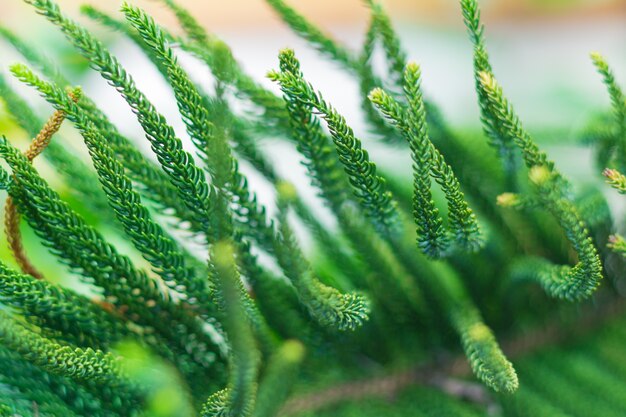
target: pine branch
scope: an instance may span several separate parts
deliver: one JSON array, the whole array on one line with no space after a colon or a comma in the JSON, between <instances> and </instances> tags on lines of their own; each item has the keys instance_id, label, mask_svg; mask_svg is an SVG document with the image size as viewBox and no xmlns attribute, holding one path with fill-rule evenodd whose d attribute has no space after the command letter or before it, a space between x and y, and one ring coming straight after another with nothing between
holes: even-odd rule
<instances>
[{"instance_id":1,"label":"pine branch","mask_svg":"<svg viewBox=\"0 0 626 417\"><path fill-rule=\"evenodd\" d=\"M15 259L22 271L38 279L43 279L43 275L32 265L25 253L23 248L19 226L20 222L20 216L10 195L5 202L5 232L11 250ZM48 146L53 136L60 128L65 118L65 114L61 111L57 111L51 117L32 141L29 147L24 153L27 159L31 162ZM80 97L80 90L74 89L69 95L73 101L77 101Z\"/></svg>"},{"instance_id":2,"label":"pine branch","mask_svg":"<svg viewBox=\"0 0 626 417\"><path fill-rule=\"evenodd\" d=\"M70 41L102 76L106 80L117 89L135 113L158 160L166 174L195 221L203 226L203 232L208 234L215 233L209 221L211 209L211 195L215 192L207 183L201 169L196 166L192 156L183 150L181 141L176 137L173 129L145 96L137 89L133 80L106 48L87 31L69 19L62 15L57 5L50 0L26 0L50 21L59 27Z\"/></svg>"},{"instance_id":3,"label":"pine branch","mask_svg":"<svg viewBox=\"0 0 626 417\"><path fill-rule=\"evenodd\" d=\"M447 246L447 238L443 231L443 223L430 193L430 174L440 184L448 202L448 212L451 230L457 242L463 247L471 251L478 249L481 244L479 227L475 216L465 200L459 182L451 168L430 140L427 129L425 109L420 88L420 70L416 64L408 64L404 73L404 91L408 106L405 110L400 104L382 89L374 89L370 95L370 99L388 119L398 126L409 143L414 164L414 216L418 231L418 245L426 255L437 257L443 256Z\"/></svg>"},{"instance_id":4,"label":"pine branch","mask_svg":"<svg viewBox=\"0 0 626 417\"><path fill-rule=\"evenodd\" d=\"M460 336L464 350L474 374L488 386L497 392L511 393L517 390L519 383L516 373L512 365L503 354L492 332L483 322L478 312L472 306L460 306L451 312L452 322Z\"/></svg>"},{"instance_id":5,"label":"pine branch","mask_svg":"<svg viewBox=\"0 0 626 417\"><path fill-rule=\"evenodd\" d=\"M521 149L523 158L530 171L530 178L535 187L535 194L544 209L548 210L557 220L566 233L568 239L576 251L579 259L575 267L557 266L546 263L532 273L550 295L569 300L577 300L589 297L597 288L602 277L602 267L601 262L588 230L572 202L566 195L567 182L556 169L554 165L538 147L523 128L519 119L504 96L501 88L492 76L486 73L480 73L481 88L487 98L490 114L506 128L508 139Z\"/></svg>"},{"instance_id":6,"label":"pine branch","mask_svg":"<svg viewBox=\"0 0 626 417\"><path fill-rule=\"evenodd\" d=\"M295 340L287 340L271 358L266 370L263 378L260 383L257 403L254 414L255 417L272 417L277 415L281 405L283 404L290 390L290 382L294 380L298 367L302 361L305 354L304 346L299 342Z\"/></svg>"},{"instance_id":7,"label":"pine branch","mask_svg":"<svg viewBox=\"0 0 626 417\"><path fill-rule=\"evenodd\" d=\"M145 158L126 138L122 136L99 108L87 97L83 97L80 104L90 117L93 123L101 130L103 135L108 138L118 157L122 159L129 175L136 182L145 198L155 203L162 213L165 212L189 223L194 231L199 232L203 229L189 216L189 212L184 203L178 197L177 191L170 183L166 175L156 166ZM99 190L97 178L88 170L80 160L52 141L46 156L64 176L71 179L72 189L85 202L93 205L95 212L107 212L101 208L109 207L102 193L93 192ZM22 127L33 135L32 126L42 126L30 109L10 89L0 76L0 91L12 110L13 115L17 117ZM62 76L52 76L58 72L33 49L29 48L25 57L35 66L41 69L50 79L55 80L61 87L70 84ZM118 22L108 16L100 14L94 9L87 6L86 11L95 13L101 18L107 17L106 23ZM19 50L29 47L25 44L21 44ZM183 222L175 222L180 227Z\"/></svg>"},{"instance_id":8,"label":"pine branch","mask_svg":"<svg viewBox=\"0 0 626 417\"><path fill-rule=\"evenodd\" d=\"M4 346L19 353L26 360L55 374L65 376L77 380L86 380L99 381L116 385L125 385L119 361L111 354L89 348L83 349L60 345L35 333L19 324L4 313L0 313L0 340Z\"/></svg>"},{"instance_id":9,"label":"pine branch","mask_svg":"<svg viewBox=\"0 0 626 417\"><path fill-rule=\"evenodd\" d=\"M238 271L235 264L233 246L226 242L218 242L213 249L212 258L216 268L218 289L222 297L225 310L225 320L224 324L230 347L230 376L227 388L212 395L203 406L202 416L225 416L240 417L250 416L254 409L257 387L257 377L259 361L259 353L255 345L255 341L246 319L246 315L240 296Z\"/></svg>"},{"instance_id":10,"label":"pine branch","mask_svg":"<svg viewBox=\"0 0 626 417\"><path fill-rule=\"evenodd\" d=\"M319 189L320 195L336 214L348 197L345 191L349 185L345 179L343 171L339 161L335 155L332 142L322 130L319 120L308 105L293 97L289 94L285 94L284 98L289 116L290 125L297 149L305 158L304 164L307 169L312 185ZM280 71L290 73L303 78L299 63L293 54L284 54L280 62Z\"/></svg>"},{"instance_id":11,"label":"pine branch","mask_svg":"<svg viewBox=\"0 0 626 417\"><path fill-rule=\"evenodd\" d=\"M9 191L31 226L53 253L62 259L88 283L94 283L105 291L105 295L112 299L117 308L128 311L134 320L156 327L166 338L173 338L176 344L194 352L195 359L208 367L214 362L214 352L207 352L207 346L213 347L213 342L208 340L196 319L181 309L176 308L172 300L159 289L155 281L134 267L129 258L118 254L115 248L104 240L100 234L91 227L50 189L24 157L3 138L0 142L0 154L10 166L16 179ZM182 324L178 328L168 325L169 319ZM199 344L198 338L203 339Z\"/></svg>"},{"instance_id":12,"label":"pine branch","mask_svg":"<svg viewBox=\"0 0 626 417\"><path fill-rule=\"evenodd\" d=\"M326 55L331 59L336 61L350 68L358 67L358 61L346 50L335 41L326 35L319 29L300 14L281 0L267 0L267 2L281 18L291 29L314 46L319 52Z\"/></svg>"},{"instance_id":13,"label":"pine branch","mask_svg":"<svg viewBox=\"0 0 626 417\"><path fill-rule=\"evenodd\" d=\"M398 33L378 0L365 0L371 19L359 54L331 38L282 0L267 0L291 28L360 83L362 105L373 134L388 144L408 145L413 164L413 184L385 178L341 114L308 83L292 50L281 51L278 70L268 74L282 91L278 96L246 73L228 46L174 0L160 0L175 15L184 33L178 37L137 7L124 3L122 19L86 5L82 13L137 43L171 88L194 151L187 152L172 126L138 88L133 79L96 37L62 13L54 0L24 0L54 24L89 63L119 93L136 116L155 155L156 162L120 131L89 96L74 102L63 89L71 85L48 58L0 27L0 37L42 73L42 79L22 65L11 68L21 81L35 87L58 114L28 157L0 138L0 184L44 246L86 286L93 298L10 269L0 262L0 300L9 314L0 315L0 394L0 411L32 416L136 417L140 415L258 417L279 414L302 362L305 386L326 385L326 377L377 374L372 380L335 386L323 395L304 398L306 408L340 399L394 394L415 380L429 387L416 389L409 401L399 400L394 411L427 413L475 414L476 408L459 403L460 398L488 408L500 406L507 417L529 412L546 417L559 412L617 416L623 407L620 354L626 333L606 327L606 346L590 345L578 353L562 348L511 364L509 359L577 334L598 313L584 309L581 315L569 315L576 307L550 302L523 309L544 296L519 280L538 282L550 296L572 300L590 297L599 285L603 269L611 279L623 269L624 238L610 234L622 227L611 216L608 203L597 191L573 198L573 188L524 128L494 78L476 0L459 0L474 47L474 74L487 143L451 133L436 106L424 100L418 66L410 64ZM587 133L610 184L623 194L622 158L626 103L611 69L601 56L592 56L610 94L614 114L598 117ZM316 214L263 151L263 138L289 139L302 156L310 181L335 218L322 222L328 210ZM42 176L30 162L48 143L63 116L73 122L85 142L94 170L55 138L43 152L57 176ZM33 137L44 123L0 75L0 95L14 121ZM245 174L248 162L266 179L277 197L275 218L259 201ZM187 52L207 66L215 87L204 91L184 69L178 52ZM386 415L389 407L366 402L352 408L357 414ZM467 253L483 246L474 209L485 218L486 240L482 257ZM617 284L594 296L594 304L610 306ZM553 314L552 327L538 332L525 330ZM434 180L447 204L447 220L431 187ZM309 230L301 240L291 215L295 213ZM130 254L124 255L98 231L100 227ZM70 204L49 186L57 177ZM518 387L518 371L522 381L531 381L513 399L507 399ZM9 204L8 219L14 237L19 229ZM595 393L600 400L575 397L580 389ZM505 333L521 334L511 342L497 343ZM381 72L373 62L380 52L386 64ZM527 216L505 208L541 211ZM447 357L446 351L463 349L464 355ZM416 360L424 365L407 370L406 364ZM483 384L463 380L473 373ZM310 257L308 252L307 237L314 238ZM196 243L206 249L195 256ZM487 149L494 146L502 161ZM519 168L530 174L525 182ZM391 367L391 376L378 376ZM331 366L333 374L319 372Z\"/></svg>"},{"instance_id":14,"label":"pine branch","mask_svg":"<svg viewBox=\"0 0 626 417\"><path fill-rule=\"evenodd\" d=\"M591 58L597 70L603 76L603 81L607 88L611 99L612 109L614 114L615 130L610 140L608 153L613 154L609 157L621 170L626 170L626 97L617 83L613 72L604 58L598 53L592 53Z\"/></svg>"},{"instance_id":15,"label":"pine branch","mask_svg":"<svg viewBox=\"0 0 626 417\"><path fill-rule=\"evenodd\" d=\"M239 173L237 161L233 157L225 137L220 137L211 121L201 96L184 71L177 63L172 51L166 43L165 37L154 21L139 9L124 4L123 11L131 25L136 29L143 40L161 63L174 90L180 112L187 127L188 132L198 148L206 158L213 181L212 186L217 194L213 199L214 211L211 223L211 230L216 230L210 239L211 243L221 239L229 238L234 226L229 211L229 199L234 195L235 203L241 207L240 211L242 218L238 219L238 224L248 232L254 235L258 242L266 247L273 248L275 237L272 223L267 220L264 207L258 205L256 196L249 191L246 178ZM257 330L263 334L267 333L266 325L250 299L245 301L247 311ZM267 342L271 344L269 335ZM217 210L220 215L214 215Z\"/></svg>"},{"instance_id":16,"label":"pine branch","mask_svg":"<svg viewBox=\"0 0 626 417\"><path fill-rule=\"evenodd\" d=\"M428 256L435 258L443 257L448 246L448 237L444 231L443 220L436 207L432 196L430 175L432 170L433 155L436 151L428 137L423 106L418 100L418 108L405 111L393 98L381 89L374 89L370 95L370 99L382 114L398 126L409 144L413 161L414 194L413 201L413 213L418 235L418 247ZM421 92L416 98L420 100ZM412 113L415 109L419 113Z\"/></svg>"},{"instance_id":17,"label":"pine branch","mask_svg":"<svg viewBox=\"0 0 626 417\"><path fill-rule=\"evenodd\" d=\"M124 5L123 10L128 20L138 31L140 35L164 66L170 83L175 93L179 109L191 138L208 162L208 168L213 178L219 175L225 176L215 182L224 184L225 192L230 192L235 198L240 217L239 222L247 233L253 235L257 241L265 247L272 247L273 233L273 225L267 218L266 209L258 204L257 197L249 190L247 179L239 171L237 160L233 157L226 138L216 132L216 128L211 121L207 110L204 105L202 97L185 72L177 63L172 50L166 43L165 36L152 19L139 9Z\"/></svg>"},{"instance_id":18,"label":"pine branch","mask_svg":"<svg viewBox=\"0 0 626 417\"><path fill-rule=\"evenodd\" d=\"M432 155L431 172L435 180L441 187L448 203L448 213L451 230L457 242L467 250L476 251L481 245L480 232L476 217L468 205L463 194L460 190L460 184L451 168L445 161L444 157L434 146L430 140L426 128L426 113L420 89L420 71L418 66L408 64L404 73L404 90L408 106L407 118L414 131L419 133L423 138L419 139L421 146L413 146L412 152L414 160L419 158L419 152L423 152L429 147L428 155Z\"/></svg>"},{"instance_id":19,"label":"pine branch","mask_svg":"<svg viewBox=\"0 0 626 417\"><path fill-rule=\"evenodd\" d=\"M474 74L479 105L481 110L481 118L486 135L490 138L490 143L498 152L498 154L502 161L507 176L507 180L510 186L515 185L515 180L514 175L518 168L518 164L513 150L515 145L506 135L507 130L490 112L487 95L482 87L481 74L484 73L493 76L493 72L485 46L484 33L484 28L480 18L480 11L477 0L461 0L461 4L463 17L471 39L474 45Z\"/></svg>"},{"instance_id":20,"label":"pine branch","mask_svg":"<svg viewBox=\"0 0 626 417\"><path fill-rule=\"evenodd\" d=\"M279 185L278 220L280 239L276 251L277 259L283 270L294 286L302 303L306 306L309 312L320 324L335 327L341 330L354 330L361 325L368 319L369 309L369 301L365 296L355 293L342 293L334 288L322 284L314 275L309 264L298 245L287 218L288 205L294 196L293 187L289 184Z\"/></svg>"},{"instance_id":21,"label":"pine branch","mask_svg":"<svg viewBox=\"0 0 626 417\"><path fill-rule=\"evenodd\" d=\"M142 204L140 195L133 189L131 181L125 174L123 165L116 158L112 149L107 145L107 141L95 127L83 109L63 94L59 88L45 82L23 66L13 66L11 71L23 81L39 90L42 95L66 117L75 123L83 136L102 186L107 196L109 203L123 227L127 235L167 286L176 291L183 291L205 310L211 311L211 298L209 284L206 280L198 277L189 262L192 256L184 252L159 224L154 221L146 207Z\"/></svg>"},{"instance_id":22,"label":"pine branch","mask_svg":"<svg viewBox=\"0 0 626 417\"><path fill-rule=\"evenodd\" d=\"M389 233L394 221L396 206L391 194L386 188L384 179L376 174L376 165L369 160L368 153L362 149L361 141L355 137L354 133L345 120L331 105L324 101L320 93L315 92L311 84L307 82L298 74L287 71L268 73L269 78L279 83L284 94L288 95L293 100L297 100L312 109L316 110L327 123L333 139L339 159L343 165L352 185L354 194L361 206L378 230L384 233ZM280 61L286 61L295 60L292 50L282 50L280 56ZM290 68L287 63L284 68Z\"/></svg>"},{"instance_id":23,"label":"pine branch","mask_svg":"<svg viewBox=\"0 0 626 417\"><path fill-rule=\"evenodd\" d=\"M160 298L154 284L148 284L148 277L137 272L130 273L131 263L129 259L118 255L112 247L105 244L103 239L78 216L66 203L62 202L56 193L49 188L42 178L38 176L36 172L27 159L14 148L9 145L4 137L0 143L0 153L12 169L15 179L10 189L15 200L24 212L32 226L40 233L48 238L58 235L73 236L76 242L83 242L82 250L87 253L87 248L96 247L100 251L92 251L91 257L95 259L100 253L108 264L119 264L116 269L125 271L121 275L127 277L135 275L139 287L143 288L146 293L147 299L154 298ZM55 247L55 251L67 257L69 262L73 262L77 268L84 267L84 271L93 279L101 275L94 268L89 266L89 257L83 260L78 257L72 259L79 247L74 248L67 245L60 245ZM110 288L111 294L118 296L117 291L124 291L125 285L121 282L116 283L103 279L100 285ZM64 224L75 226L64 228L58 226ZM127 300L130 300L130 287L128 293ZM59 238L58 243L63 242Z\"/></svg>"},{"instance_id":24,"label":"pine branch","mask_svg":"<svg viewBox=\"0 0 626 417\"><path fill-rule=\"evenodd\" d=\"M105 347L130 335L122 322L85 297L68 290L11 270L0 262L0 299L7 305L20 309L24 315L35 320L39 324L61 333L62 337L71 337L73 341L80 341L81 345Z\"/></svg>"},{"instance_id":25,"label":"pine branch","mask_svg":"<svg viewBox=\"0 0 626 417\"><path fill-rule=\"evenodd\" d=\"M90 210L94 212L103 213L102 217L103 221L108 221L107 210L108 205L106 199L99 189L97 179L81 159L72 154L58 141L52 141L48 147L44 157L51 162L66 182L72 184L70 192ZM7 84L5 79L0 74L0 96L6 104L8 110L20 127L33 137L39 133L41 127L44 123L30 108L26 102Z\"/></svg>"}]
</instances>

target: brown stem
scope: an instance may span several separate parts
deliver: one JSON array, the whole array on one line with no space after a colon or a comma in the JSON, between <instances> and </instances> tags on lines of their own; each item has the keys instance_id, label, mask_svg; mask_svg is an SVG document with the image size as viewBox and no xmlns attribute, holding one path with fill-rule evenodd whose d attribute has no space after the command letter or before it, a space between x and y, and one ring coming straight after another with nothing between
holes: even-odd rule
<instances>
[{"instance_id":1,"label":"brown stem","mask_svg":"<svg viewBox=\"0 0 626 417\"><path fill-rule=\"evenodd\" d=\"M23 273L28 274L37 279L43 279L43 275L37 270L27 257L23 246L19 227L21 216L17 210L12 197L8 195L5 205L5 232L10 249L16 261Z\"/></svg>"},{"instance_id":2,"label":"brown stem","mask_svg":"<svg viewBox=\"0 0 626 417\"><path fill-rule=\"evenodd\" d=\"M23 272L32 276L38 279L43 279L43 274L31 263L26 254L22 242L22 238L19 226L21 217L11 196L8 196L5 205L5 232L10 249L17 263ZM42 153L49 144L53 136L60 128L65 118L65 112L59 110L55 112L45 124L41 130L32 141L29 147L24 153L25 156L31 164L35 157ZM80 90L73 90L68 93L71 99L75 102L80 98Z\"/></svg>"}]
</instances>

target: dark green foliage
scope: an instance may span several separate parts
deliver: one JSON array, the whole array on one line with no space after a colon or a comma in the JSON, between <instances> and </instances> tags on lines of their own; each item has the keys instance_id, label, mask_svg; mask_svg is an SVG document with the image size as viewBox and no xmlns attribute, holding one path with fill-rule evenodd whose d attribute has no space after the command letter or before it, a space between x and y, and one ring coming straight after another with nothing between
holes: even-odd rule
<instances>
[{"instance_id":1,"label":"dark green foliage","mask_svg":"<svg viewBox=\"0 0 626 417\"><path fill-rule=\"evenodd\" d=\"M346 119L308 82L292 49L281 50L277 70L268 73L283 95L272 92L246 73L227 45L173 0L161 1L176 17L184 34L177 37L142 10L125 2L118 17L84 5L82 13L136 43L170 87L193 148L190 152L112 53L89 31L67 17L53 0L24 0L62 32L73 47L120 94L141 125L145 138L126 137L89 96L74 102L67 92L76 91L53 62L4 27L0 34L40 75L21 63L9 67L16 78L34 89L80 133L89 161L83 162L60 136L42 153L49 165L32 164L6 137L0 139L0 189L8 193L37 239L70 274L57 285L0 265L0 415L129 417L401 416L616 416L624 415L626 334L623 330L623 258L626 248L610 206L600 191L578 193L525 129L494 77L476 0L461 0L461 9L473 43L475 78L485 137L465 132L453 133L435 104L423 97L419 65L410 62L392 22L379 1L366 0L370 20L362 47L355 52L333 39L282 0L267 0L289 27L358 82L362 107L373 138L411 156L412 182L376 165ZM626 103L613 71L599 54L591 57L607 86L613 111L583 134L593 144L608 184L625 193ZM277 170L260 140L267 137L286 142L299 152L310 182L324 206L321 212ZM25 133L35 137L45 120L0 76L2 107ZM213 89L198 87L177 56L182 50L205 64L213 75ZM277 204L265 206L247 177L246 164L268 181ZM375 70L372 60L379 46L386 62L382 71ZM86 284L87 296L72 289L75 278ZM152 154L144 154L136 140L146 140ZM24 246L29 254L38 250L29 237ZM549 297L584 302L575 307ZM423 385L399 392L413 382Z\"/></svg>"},{"instance_id":2,"label":"dark green foliage","mask_svg":"<svg viewBox=\"0 0 626 417\"><path fill-rule=\"evenodd\" d=\"M59 345L48 339L44 338L19 324L13 319L3 313L0 322L0 333L5 347L19 354L26 360L54 374L63 375L73 379L80 380L109 381L117 385L122 379L119 366L111 354L106 354L101 351L95 351L90 348L82 349Z\"/></svg>"},{"instance_id":3,"label":"dark green foliage","mask_svg":"<svg viewBox=\"0 0 626 417\"><path fill-rule=\"evenodd\" d=\"M177 63L172 51L166 43L165 37L153 20L138 9L127 6L124 10L129 21L138 31L141 37L166 70L168 79L174 91L180 112L187 128L188 133L206 161L209 172L216 182L224 184L225 192L231 193L236 201L239 209L239 221L248 234L253 235L259 244L271 247L273 238L273 225L266 217L265 208L258 205L256 196L248 190L247 179L239 172L237 160L233 158L226 139L211 122L208 109L203 105L203 98L183 70ZM225 178L215 178L221 173Z\"/></svg>"},{"instance_id":4,"label":"dark green foliage","mask_svg":"<svg viewBox=\"0 0 626 417\"><path fill-rule=\"evenodd\" d=\"M130 180L125 174L123 165L116 159L113 151L107 144L106 140L91 122L83 109L57 88L38 79L24 67L13 67L13 73L29 84L35 86L53 106L65 113L67 118L73 121L81 132L91 156L95 169L112 208L127 234L155 271L170 288L177 291L177 286L183 285L185 293L196 302L205 306L211 302L207 281L195 278L195 273L186 262L192 256L182 252L175 241L152 219L148 210L141 202L141 197L134 191Z\"/></svg>"},{"instance_id":5,"label":"dark green foliage","mask_svg":"<svg viewBox=\"0 0 626 417\"><path fill-rule=\"evenodd\" d=\"M49 329L54 337L68 338L74 343L80 346L106 347L128 336L129 332L120 320L85 297L74 293L70 290L42 281L37 280L28 275L20 274L8 268L4 264L0 264L0 296L4 304L19 309L22 314L31 319L43 329Z\"/></svg>"}]
</instances>

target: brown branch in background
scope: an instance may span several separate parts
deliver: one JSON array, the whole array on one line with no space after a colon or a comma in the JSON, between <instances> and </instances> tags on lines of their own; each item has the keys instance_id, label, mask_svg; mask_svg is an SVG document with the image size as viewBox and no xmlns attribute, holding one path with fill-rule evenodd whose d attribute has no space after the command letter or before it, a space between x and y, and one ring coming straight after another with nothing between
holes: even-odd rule
<instances>
[{"instance_id":1,"label":"brown branch in background","mask_svg":"<svg viewBox=\"0 0 626 417\"><path fill-rule=\"evenodd\" d=\"M43 275L37 270L27 257L23 247L21 234L19 226L21 217L11 196L8 196L5 205L5 232L10 249L17 263L23 272L32 276L38 279L43 279ZM46 123L31 143L29 147L24 153L25 157L32 163L35 157L42 153L49 144L53 136L60 128L65 118L65 112L61 111L56 111ZM80 89L75 89L67 93L75 103L79 100L81 94Z\"/></svg>"},{"instance_id":2,"label":"brown branch in background","mask_svg":"<svg viewBox=\"0 0 626 417\"><path fill-rule=\"evenodd\" d=\"M367 398L392 398L403 390L413 385L433 386L455 397L482 404L491 403L488 392L469 383L464 383L460 379L471 375L471 370L464 354L446 359L417 366L408 370L361 380L345 382L325 389L292 397L284 405L279 415L284 417L304 412L309 412L340 403L360 400ZM626 300L622 298L608 300L597 297L600 306L589 306L581 311L575 323L567 325L558 319L550 320L539 328L504 342L502 346L508 357L515 358L527 355L540 349L589 332L597 328L599 324L626 313Z\"/></svg>"},{"instance_id":3,"label":"brown branch in background","mask_svg":"<svg viewBox=\"0 0 626 417\"><path fill-rule=\"evenodd\" d=\"M5 232L10 249L17 263L23 272L32 276L38 279L43 279L42 274L35 268L27 257L24 250L22 243L21 235L19 227L20 221L20 215L17 210L13 200L11 196L8 196L5 205Z\"/></svg>"}]
</instances>

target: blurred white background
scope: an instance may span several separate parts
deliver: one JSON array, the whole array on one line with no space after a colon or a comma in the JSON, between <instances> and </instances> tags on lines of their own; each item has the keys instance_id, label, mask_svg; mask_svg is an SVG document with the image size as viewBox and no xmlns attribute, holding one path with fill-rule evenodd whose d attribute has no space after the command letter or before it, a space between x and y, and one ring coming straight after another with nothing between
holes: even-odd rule
<instances>
[{"instance_id":1,"label":"blurred white background","mask_svg":"<svg viewBox=\"0 0 626 417\"><path fill-rule=\"evenodd\" d=\"M608 98L588 58L590 51L600 51L614 68L619 80L626 84L626 0L484 0L480 2L487 29L486 35L496 74L518 111L529 126L538 125L545 129L569 127L578 129L593 109L608 105ZM384 4L393 18L411 58L423 67L426 94L442 107L447 118L457 125L479 125L471 68L471 45L465 34L457 0L385 0ZM211 31L219 35L230 44L236 56L249 72L262 80L267 71L275 67L277 51L284 46L294 47L302 61L305 74L343 111L356 117L355 85L343 72L323 60L292 33L262 0L201 1L179 0ZM290 0L289 3L336 37L356 49L360 45L367 21L367 11L361 0ZM46 49L67 48L66 43L44 19L38 16L22 0L0 0L0 21L22 35L30 37ZM152 86L154 72L143 66L148 65L137 49L103 29L99 34L110 42L129 68L142 74L138 79ZM176 28L175 20L160 2L152 0L134 0L133 3L148 10L163 24ZM78 8L85 0L57 0L65 12L82 20ZM91 3L103 10L117 14L121 1ZM10 55L3 54L1 59L5 68Z\"/></svg>"}]
</instances>

